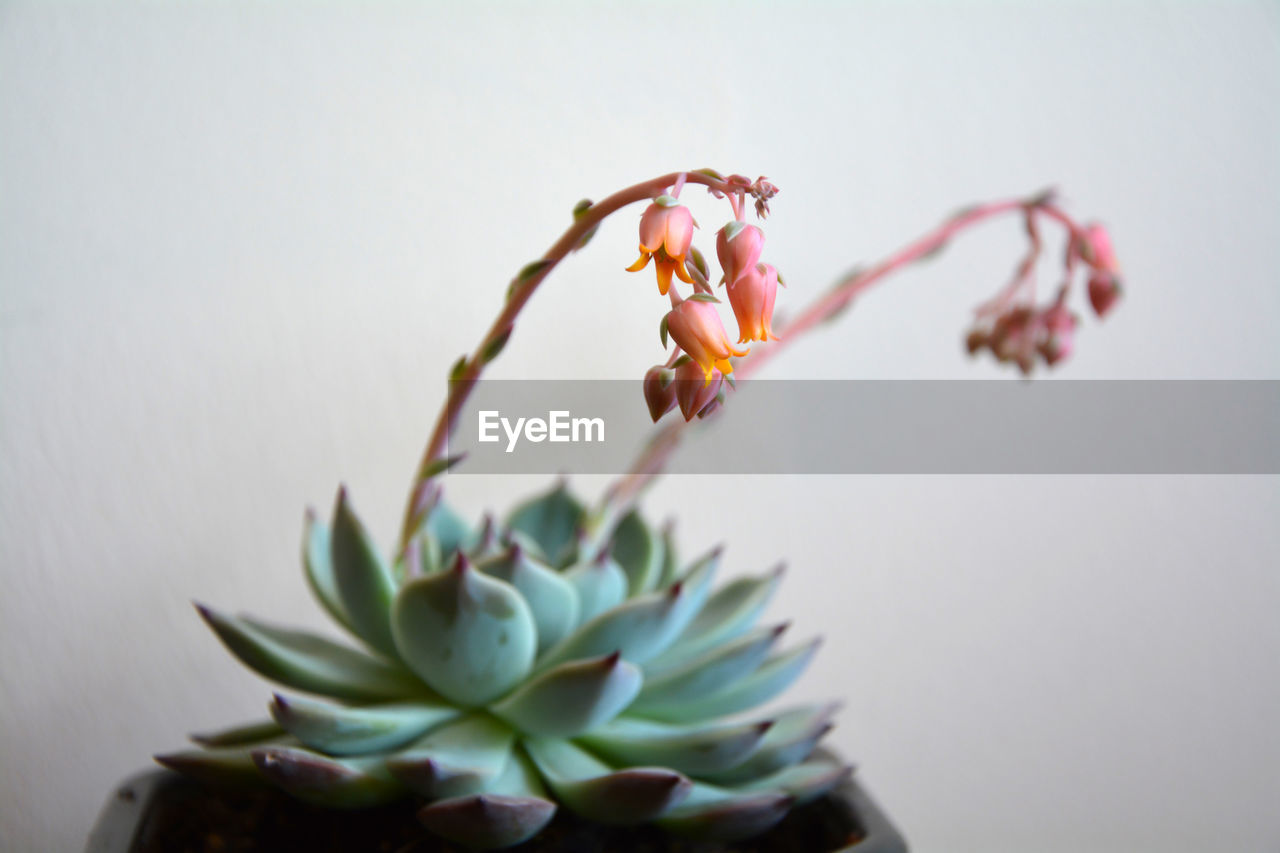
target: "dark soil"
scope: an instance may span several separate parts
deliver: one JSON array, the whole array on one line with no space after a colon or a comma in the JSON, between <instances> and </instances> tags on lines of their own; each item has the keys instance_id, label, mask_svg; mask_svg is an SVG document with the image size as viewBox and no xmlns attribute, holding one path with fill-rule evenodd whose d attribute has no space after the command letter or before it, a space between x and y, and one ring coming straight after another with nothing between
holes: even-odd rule
<instances>
[{"instance_id":1,"label":"dark soil","mask_svg":"<svg viewBox=\"0 0 1280 853\"><path fill-rule=\"evenodd\" d=\"M411 802L356 811L335 811L302 804L273 789L237 790L206 787L188 780L176 779L160 788L145 817L134 853L242 853L250 851L329 853L469 853L462 848L429 835L414 816L421 804ZM769 832L748 841L729 843L694 842L669 836L655 827L606 827L582 821L563 808L541 834L510 850L514 853L778 853L828 853L858 841L863 834L847 801L835 793L795 810Z\"/></svg>"}]
</instances>

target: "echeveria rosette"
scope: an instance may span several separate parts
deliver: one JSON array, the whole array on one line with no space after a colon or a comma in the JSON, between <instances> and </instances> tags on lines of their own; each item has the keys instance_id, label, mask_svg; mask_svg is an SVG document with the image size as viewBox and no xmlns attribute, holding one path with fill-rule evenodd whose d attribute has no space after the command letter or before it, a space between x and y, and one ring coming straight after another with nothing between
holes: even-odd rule
<instances>
[{"instance_id":1,"label":"echeveria rosette","mask_svg":"<svg viewBox=\"0 0 1280 853\"><path fill-rule=\"evenodd\" d=\"M517 844L539 832L562 806L589 820L617 824L657 823L675 832L707 838L741 838L767 829L793 806L823 794L849 774L847 766L810 755L831 724L834 705L804 707L766 715L742 715L779 694L800 674L817 648L816 641L787 650L775 649L785 626L756 626L781 573L737 579L712 591L718 550L680 569L669 536L653 531L635 512L622 519L604 556L578 560L583 509L562 485L516 509L501 536L470 531L438 501L401 565L384 561L341 492L329 526L308 514L303 553L307 579L326 611L367 647L362 649L200 607L205 619L240 661L286 688L326 697L322 700L278 692L269 705L273 720L193 738L202 748L158 757L164 765L212 780L268 781L304 800L335 807L360 807L416 795L426 801L419 818L431 832L468 846L493 849Z\"/></svg>"}]
</instances>

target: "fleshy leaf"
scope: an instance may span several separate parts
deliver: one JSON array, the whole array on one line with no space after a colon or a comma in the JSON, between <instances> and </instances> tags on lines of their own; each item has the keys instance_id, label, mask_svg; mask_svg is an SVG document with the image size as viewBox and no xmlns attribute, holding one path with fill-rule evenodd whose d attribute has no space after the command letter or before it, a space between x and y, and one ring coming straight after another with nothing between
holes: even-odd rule
<instances>
[{"instance_id":1,"label":"fleshy leaf","mask_svg":"<svg viewBox=\"0 0 1280 853\"><path fill-rule=\"evenodd\" d=\"M630 704L640 689L642 678L638 668L622 660L615 653L603 658L565 663L534 678L492 707L492 711L527 733L542 736L569 736L592 728L613 718Z\"/></svg>"},{"instance_id":2,"label":"fleshy leaf","mask_svg":"<svg viewBox=\"0 0 1280 853\"><path fill-rule=\"evenodd\" d=\"M734 767L708 775L707 781L723 784L739 784L763 777L807 759L823 736L832 728L831 718L839 706L836 702L825 705L799 708L775 716L775 724L766 735L754 754L744 762Z\"/></svg>"},{"instance_id":3,"label":"fleshy leaf","mask_svg":"<svg viewBox=\"0 0 1280 853\"><path fill-rule=\"evenodd\" d=\"M821 796L850 777L853 771L852 766L825 759L813 759L781 770L735 789L742 792L783 791L793 797L797 806L807 803Z\"/></svg>"},{"instance_id":4,"label":"fleshy leaf","mask_svg":"<svg viewBox=\"0 0 1280 853\"><path fill-rule=\"evenodd\" d=\"M677 710L667 709L644 712L643 716L665 721L678 722L698 721L731 714L749 709L769 700L786 688L802 673L821 643L818 639L805 645L770 657L757 671L726 688L703 698L684 703Z\"/></svg>"},{"instance_id":5,"label":"fleshy leaf","mask_svg":"<svg viewBox=\"0 0 1280 853\"><path fill-rule=\"evenodd\" d=\"M333 619L353 633L354 629L340 599L332 564L330 538L328 527L318 519L314 510L308 509L305 516L302 555L306 579L313 593Z\"/></svg>"},{"instance_id":6,"label":"fleshy leaf","mask_svg":"<svg viewBox=\"0 0 1280 853\"><path fill-rule=\"evenodd\" d=\"M404 585L393 606L393 628L398 648L406 664L434 689L463 706L481 705L496 699L521 682L531 669L536 647L536 632L532 614L523 597L511 585L478 572L459 554L452 569L412 579Z\"/></svg>"},{"instance_id":7,"label":"fleshy leaf","mask_svg":"<svg viewBox=\"0 0 1280 853\"><path fill-rule=\"evenodd\" d=\"M399 666L310 633L273 627L246 617L231 617L197 604L198 611L223 642L242 662L262 675L283 685L308 692L353 701L374 701L400 699L422 693L422 685L413 675Z\"/></svg>"},{"instance_id":8,"label":"fleshy leaf","mask_svg":"<svg viewBox=\"0 0 1280 853\"><path fill-rule=\"evenodd\" d=\"M396 585L389 566L382 560L360 521L351 510L343 487L338 493L330 536L332 571L342 608L356 634L377 650L393 658L398 655L391 632L389 616L391 604L395 596Z\"/></svg>"},{"instance_id":9,"label":"fleshy leaf","mask_svg":"<svg viewBox=\"0 0 1280 853\"><path fill-rule=\"evenodd\" d=\"M657 821L659 825L672 832L699 839L729 841L745 839L762 833L778 823L787 813L794 801L790 795L781 792L739 793L702 784L695 784L687 799Z\"/></svg>"},{"instance_id":10,"label":"fleshy leaf","mask_svg":"<svg viewBox=\"0 0 1280 853\"><path fill-rule=\"evenodd\" d=\"M611 553L628 577L629 596L636 596L656 588L661 577L663 566L662 542L645 523L637 511L633 510L621 519L613 535Z\"/></svg>"},{"instance_id":11,"label":"fleshy leaf","mask_svg":"<svg viewBox=\"0 0 1280 853\"><path fill-rule=\"evenodd\" d=\"M468 550L475 543L475 534L465 520L450 507L440 498L429 512L422 528L439 546L440 556L443 565L451 564L456 550Z\"/></svg>"},{"instance_id":12,"label":"fleshy leaf","mask_svg":"<svg viewBox=\"0 0 1280 853\"><path fill-rule=\"evenodd\" d=\"M718 562L718 550L697 563L683 581L667 589L629 600L591 620L563 643L549 651L538 666L543 667L562 661L590 657L617 651L632 663L643 663L660 653L684 630L703 604Z\"/></svg>"},{"instance_id":13,"label":"fleshy leaf","mask_svg":"<svg viewBox=\"0 0 1280 853\"><path fill-rule=\"evenodd\" d=\"M668 522L662 529L660 535L662 551L662 567L658 588L665 588L676 580L679 570L679 564L677 552L674 540L674 533L672 523Z\"/></svg>"},{"instance_id":14,"label":"fleshy leaf","mask_svg":"<svg viewBox=\"0 0 1280 853\"><path fill-rule=\"evenodd\" d=\"M492 784L488 793L450 798L433 803L419 812L419 820L434 833L455 842L477 849L500 849L518 844L534 836L551 821L557 809L556 804L548 799L535 771L524 757L517 751L499 778Z\"/></svg>"},{"instance_id":15,"label":"fleshy leaf","mask_svg":"<svg viewBox=\"0 0 1280 853\"><path fill-rule=\"evenodd\" d=\"M539 546L553 566L562 567L567 556L571 553L585 514L584 508L568 491L567 484L560 482L549 492L519 505L512 513L507 523L508 527L532 538Z\"/></svg>"},{"instance_id":16,"label":"fleshy leaf","mask_svg":"<svg viewBox=\"0 0 1280 853\"><path fill-rule=\"evenodd\" d=\"M395 566L395 577L400 585L412 578L436 572L444 567L439 542L423 530L410 539L402 558Z\"/></svg>"},{"instance_id":17,"label":"fleshy leaf","mask_svg":"<svg viewBox=\"0 0 1280 853\"><path fill-rule=\"evenodd\" d=\"M692 788L692 782L682 775L666 768L638 767L616 771L586 751L564 740L530 739L525 742L526 749L557 798L577 814L600 823L630 825L646 822L665 813L686 797Z\"/></svg>"},{"instance_id":18,"label":"fleshy leaf","mask_svg":"<svg viewBox=\"0 0 1280 853\"><path fill-rule=\"evenodd\" d=\"M206 733L194 733L189 736L192 741L206 747L226 747L265 742L283 736L285 731L274 720L265 720Z\"/></svg>"},{"instance_id":19,"label":"fleshy leaf","mask_svg":"<svg viewBox=\"0 0 1280 853\"><path fill-rule=\"evenodd\" d=\"M296 798L325 807L344 808L360 808L393 801L405 795L405 789L385 771L379 758L353 759L334 759L303 748L270 747L253 750L252 757L259 771L272 782Z\"/></svg>"},{"instance_id":20,"label":"fleshy leaf","mask_svg":"<svg viewBox=\"0 0 1280 853\"><path fill-rule=\"evenodd\" d=\"M510 761L516 734L507 725L487 714L475 713L436 729L399 752L387 757L386 766L391 773L414 791L430 798L457 797L487 791L492 782L499 777Z\"/></svg>"},{"instance_id":21,"label":"fleshy leaf","mask_svg":"<svg viewBox=\"0 0 1280 853\"><path fill-rule=\"evenodd\" d=\"M511 584L524 598L532 613L537 635L537 654L541 653L562 640L578 624L579 602L575 587L561 575L532 557L518 545L513 545L503 554L477 565L477 570Z\"/></svg>"},{"instance_id":22,"label":"fleshy leaf","mask_svg":"<svg viewBox=\"0 0 1280 853\"><path fill-rule=\"evenodd\" d=\"M644 687L633 707L636 713L651 709L668 709L674 711L685 702L704 697L728 686L758 669L787 626L783 625L754 630L681 665L654 673L647 672Z\"/></svg>"},{"instance_id":23,"label":"fleshy leaf","mask_svg":"<svg viewBox=\"0 0 1280 853\"><path fill-rule=\"evenodd\" d=\"M239 786L265 784L266 780L259 771L252 758L252 752L261 745L240 745L234 746L188 750L153 756L159 764L194 779L213 785Z\"/></svg>"},{"instance_id":24,"label":"fleshy leaf","mask_svg":"<svg viewBox=\"0 0 1280 853\"><path fill-rule=\"evenodd\" d=\"M394 749L420 737L433 728L458 716L459 710L438 700L428 700L361 707L348 707L306 699L286 697L276 694L270 706L271 714L281 726L305 745L330 755L344 756L366 754Z\"/></svg>"},{"instance_id":25,"label":"fleshy leaf","mask_svg":"<svg viewBox=\"0 0 1280 853\"><path fill-rule=\"evenodd\" d=\"M562 576L571 583L577 593L579 601L578 624L582 624L621 603L626 598L627 584L626 575L616 562L606 556L568 568Z\"/></svg>"},{"instance_id":26,"label":"fleshy leaf","mask_svg":"<svg viewBox=\"0 0 1280 853\"><path fill-rule=\"evenodd\" d=\"M771 721L755 723L717 724L702 727L669 725L625 717L620 717L579 737L577 741L600 755L621 765L655 764L695 776L723 770L741 763L755 751L772 725Z\"/></svg>"},{"instance_id":27,"label":"fleshy leaf","mask_svg":"<svg viewBox=\"0 0 1280 853\"><path fill-rule=\"evenodd\" d=\"M669 652L654 660L648 670L663 669L689 661L716 646L741 635L753 625L780 582L783 571L779 568L760 577L739 578L727 584L715 592Z\"/></svg>"}]
</instances>

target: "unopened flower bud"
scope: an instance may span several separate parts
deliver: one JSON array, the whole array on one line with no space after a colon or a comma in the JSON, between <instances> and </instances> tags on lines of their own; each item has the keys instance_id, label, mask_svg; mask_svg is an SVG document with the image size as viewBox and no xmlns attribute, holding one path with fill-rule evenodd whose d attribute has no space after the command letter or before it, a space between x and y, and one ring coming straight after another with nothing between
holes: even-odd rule
<instances>
[{"instance_id":1,"label":"unopened flower bud","mask_svg":"<svg viewBox=\"0 0 1280 853\"><path fill-rule=\"evenodd\" d=\"M676 390L674 385L675 373L672 369L657 365L646 371L643 382L643 391L645 399L651 418L656 423L659 419L677 405Z\"/></svg>"},{"instance_id":2,"label":"unopened flower bud","mask_svg":"<svg viewBox=\"0 0 1280 853\"><path fill-rule=\"evenodd\" d=\"M725 276L725 281L730 285L734 284L742 274L755 267L759 260L763 247L764 237L762 231L757 227L736 220L725 225L717 234L717 256Z\"/></svg>"},{"instance_id":3,"label":"unopened flower bud","mask_svg":"<svg viewBox=\"0 0 1280 853\"><path fill-rule=\"evenodd\" d=\"M1120 270L1109 234L1101 224L1094 223L1084 227L1080 249L1081 255L1086 263L1098 270L1116 273Z\"/></svg>"},{"instance_id":4,"label":"unopened flower bud","mask_svg":"<svg viewBox=\"0 0 1280 853\"><path fill-rule=\"evenodd\" d=\"M687 360L675 368L674 392L682 414L686 421L690 421L710 405L714 405L723 383L723 375L720 370L714 368L709 379L705 378L699 365L694 360Z\"/></svg>"},{"instance_id":5,"label":"unopened flower bud","mask_svg":"<svg viewBox=\"0 0 1280 853\"><path fill-rule=\"evenodd\" d=\"M770 264L757 264L727 287L728 296L737 321L740 334L739 343L777 339L771 330L771 322L778 282L778 271Z\"/></svg>"},{"instance_id":6,"label":"unopened flower bud","mask_svg":"<svg viewBox=\"0 0 1280 853\"><path fill-rule=\"evenodd\" d=\"M1104 317L1112 308L1118 300L1121 294L1121 287L1118 280L1114 274L1106 271L1099 271L1090 277L1088 284L1088 294L1089 300L1095 312L1099 318Z\"/></svg>"},{"instance_id":7,"label":"unopened flower bud","mask_svg":"<svg viewBox=\"0 0 1280 853\"><path fill-rule=\"evenodd\" d=\"M729 360L731 356L746 356L749 350L737 350L732 347L714 305L708 302L690 299L681 302L666 315L667 329L672 339L702 370L706 384L710 383L716 369L725 374L732 373L733 367Z\"/></svg>"},{"instance_id":8,"label":"unopened flower bud","mask_svg":"<svg viewBox=\"0 0 1280 853\"><path fill-rule=\"evenodd\" d=\"M689 284L693 283L685 268L685 258L690 249L695 223L688 208L681 206L672 197L663 195L646 209L641 218L639 229L639 259L629 267L627 271L639 271L647 265L650 259L654 259L660 293L665 295L670 287L672 274Z\"/></svg>"}]
</instances>

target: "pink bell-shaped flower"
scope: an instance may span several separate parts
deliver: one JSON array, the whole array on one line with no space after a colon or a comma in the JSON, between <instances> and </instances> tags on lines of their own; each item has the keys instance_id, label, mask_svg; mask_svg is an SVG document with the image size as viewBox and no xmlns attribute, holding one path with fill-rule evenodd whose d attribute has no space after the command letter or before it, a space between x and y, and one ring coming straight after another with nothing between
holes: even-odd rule
<instances>
[{"instance_id":1,"label":"pink bell-shaped flower","mask_svg":"<svg viewBox=\"0 0 1280 853\"><path fill-rule=\"evenodd\" d=\"M772 265L760 263L756 265L727 287L729 300L737 321L740 335L738 342L777 340L771 329L772 316L778 284L778 272Z\"/></svg>"},{"instance_id":2,"label":"pink bell-shaped flower","mask_svg":"<svg viewBox=\"0 0 1280 853\"><path fill-rule=\"evenodd\" d=\"M635 272L642 270L650 260L654 260L660 294L666 295L670 287L672 275L689 284L694 283L685 268L685 258L690 249L695 224L691 212L685 207L679 205L674 198L663 194L647 208L641 218L639 229L639 241L640 258L626 270Z\"/></svg>"},{"instance_id":3,"label":"pink bell-shaped flower","mask_svg":"<svg viewBox=\"0 0 1280 853\"><path fill-rule=\"evenodd\" d=\"M670 335L675 342L702 370L706 384L710 384L713 375L717 369L724 374L732 373L733 367L728 358L746 356L749 350L738 350L733 348L713 304L695 299L680 301L666 316L666 326Z\"/></svg>"},{"instance_id":4,"label":"pink bell-shaped flower","mask_svg":"<svg viewBox=\"0 0 1280 853\"><path fill-rule=\"evenodd\" d=\"M758 262L763 249L764 235L758 227L735 220L725 225L717 234L717 256L727 283L732 286L744 273L754 268Z\"/></svg>"}]
</instances>

